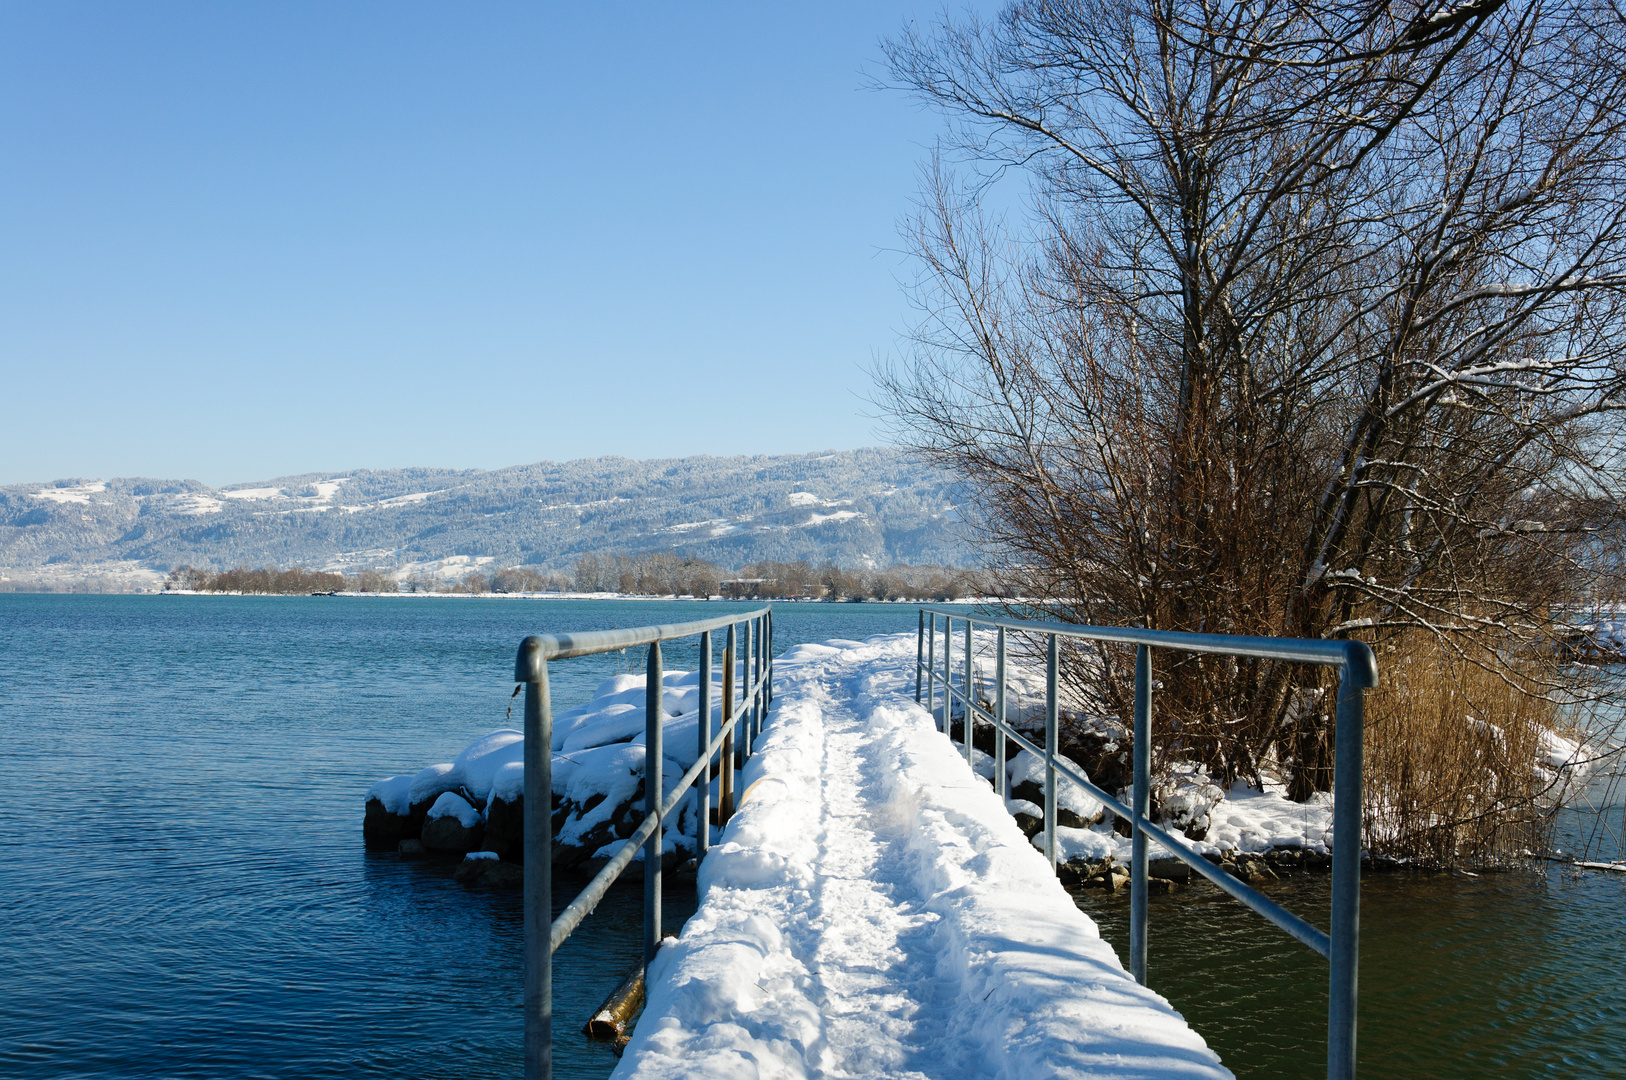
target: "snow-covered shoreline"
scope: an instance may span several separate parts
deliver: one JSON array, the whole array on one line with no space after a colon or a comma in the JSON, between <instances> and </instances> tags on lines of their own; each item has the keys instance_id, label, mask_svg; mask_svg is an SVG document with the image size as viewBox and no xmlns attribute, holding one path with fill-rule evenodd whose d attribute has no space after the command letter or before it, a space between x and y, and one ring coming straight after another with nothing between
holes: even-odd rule
<instances>
[{"instance_id":1,"label":"snow-covered shoreline","mask_svg":"<svg viewBox=\"0 0 1626 1080\"><path fill-rule=\"evenodd\" d=\"M608 858L642 816L644 752L644 676L624 673L603 681L590 701L556 714L553 735L555 862L565 866ZM498 729L468 745L453 761L380 780L367 792L367 839L371 846L392 850L408 839L429 850L452 854L484 849L513 860L519 859L523 738L516 729ZM1294 804L1278 789L1259 791L1238 783L1225 792L1195 773L1170 780L1158 801L1200 825L1189 848L1246 876L1251 860L1286 856L1302 865L1324 865L1333 845L1330 798ZM1058 789L1057 847L1062 878L1116 886L1111 868L1128 865L1131 842L1114 828L1114 816L1080 786L1061 776ZM664 775L668 786L692 764L697 750L697 672L667 671L664 676ZM1007 761L1006 808L1037 846L1042 842L1042 762L1023 751ZM912 684L915 635L893 634L870 639L865 648L884 648L897 672ZM667 833L667 857L676 862L694 854L697 825L687 806ZM1038 676L1013 662L1007 680L1017 696ZM974 769L992 787L993 757L976 749ZM794 664L815 646L797 646L778 661L781 667ZM712 702L713 731L720 720L720 703ZM1169 872L1178 880L1186 877L1170 858ZM1153 859L1169 854L1153 843Z\"/></svg>"}]
</instances>

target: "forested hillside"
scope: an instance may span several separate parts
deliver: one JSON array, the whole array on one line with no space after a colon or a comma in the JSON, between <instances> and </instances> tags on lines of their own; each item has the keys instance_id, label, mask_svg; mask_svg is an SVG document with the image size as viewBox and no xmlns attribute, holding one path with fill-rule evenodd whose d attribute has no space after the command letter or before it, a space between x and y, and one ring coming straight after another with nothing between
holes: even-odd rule
<instances>
[{"instance_id":1,"label":"forested hillside","mask_svg":"<svg viewBox=\"0 0 1626 1080\"><path fill-rule=\"evenodd\" d=\"M373 568L404 574L449 575L487 564L569 570L581 555L669 550L731 568L765 560L827 562L856 567L911 563L965 565L971 561L949 479L888 448L808 455L707 457L638 461L615 457L528 465L492 471L418 468L310 474L216 489L197 482L132 478L88 481L80 478L0 488L0 567L12 576L121 565L163 570L181 564L218 569L240 566L295 566L345 571Z\"/></svg>"}]
</instances>

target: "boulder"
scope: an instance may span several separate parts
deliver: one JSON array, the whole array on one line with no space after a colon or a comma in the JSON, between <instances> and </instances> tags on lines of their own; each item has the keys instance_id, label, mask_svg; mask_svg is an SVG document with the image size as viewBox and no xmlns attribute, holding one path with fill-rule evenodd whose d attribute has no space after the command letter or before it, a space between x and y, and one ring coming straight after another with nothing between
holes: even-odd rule
<instances>
[{"instance_id":1,"label":"boulder","mask_svg":"<svg viewBox=\"0 0 1626 1080\"><path fill-rule=\"evenodd\" d=\"M1075 828L1088 828L1101 820L1105 807L1098 807L1093 817L1089 819L1065 805L1057 805L1057 824L1064 827ZM1013 799L1032 803L1041 809L1041 819L1044 796L1042 784L1031 781L1026 781L1013 787L1011 795Z\"/></svg>"},{"instance_id":2,"label":"boulder","mask_svg":"<svg viewBox=\"0 0 1626 1080\"><path fill-rule=\"evenodd\" d=\"M1103 819L1105 806L1084 787L1058 770L1056 777L1057 824L1064 827L1088 828ZM1032 803L1042 808L1045 802L1044 793L1044 758L1024 750L1009 761L1007 765L1011 798Z\"/></svg>"},{"instance_id":3,"label":"boulder","mask_svg":"<svg viewBox=\"0 0 1626 1080\"><path fill-rule=\"evenodd\" d=\"M408 789L408 819L405 825L403 835L408 838L421 837L421 832L430 810L443 793L455 790L455 783L448 779L453 767L451 763L444 763L426 767L411 777Z\"/></svg>"},{"instance_id":4,"label":"boulder","mask_svg":"<svg viewBox=\"0 0 1626 1080\"><path fill-rule=\"evenodd\" d=\"M1118 864L1109 863L1092 872L1081 883L1084 888L1099 888L1116 891L1127 885L1129 878L1128 868Z\"/></svg>"},{"instance_id":5,"label":"boulder","mask_svg":"<svg viewBox=\"0 0 1626 1080\"><path fill-rule=\"evenodd\" d=\"M1171 857L1167 858L1149 859L1147 863L1148 878L1184 883L1189 882L1192 872L1190 866L1182 860Z\"/></svg>"},{"instance_id":6,"label":"boulder","mask_svg":"<svg viewBox=\"0 0 1626 1080\"><path fill-rule=\"evenodd\" d=\"M514 799L494 798L487 807L484 840L484 850L495 851L501 858L523 859L524 812L523 796Z\"/></svg>"},{"instance_id":7,"label":"boulder","mask_svg":"<svg viewBox=\"0 0 1626 1080\"><path fill-rule=\"evenodd\" d=\"M452 792L444 792L427 812L421 836L423 845L430 850L445 853L463 854L481 848L484 836L484 824L478 811L460 796Z\"/></svg>"},{"instance_id":8,"label":"boulder","mask_svg":"<svg viewBox=\"0 0 1626 1080\"><path fill-rule=\"evenodd\" d=\"M401 859L421 859L425 857L427 852L421 840L416 838L408 838L401 841L398 848L398 853Z\"/></svg>"},{"instance_id":9,"label":"boulder","mask_svg":"<svg viewBox=\"0 0 1626 1080\"><path fill-rule=\"evenodd\" d=\"M1234 861L1222 864L1232 875L1245 882L1252 884L1257 884L1276 879L1277 875L1272 871L1262 856L1253 854L1242 854L1235 857Z\"/></svg>"},{"instance_id":10,"label":"boulder","mask_svg":"<svg viewBox=\"0 0 1626 1080\"><path fill-rule=\"evenodd\" d=\"M1111 863L1110 858L1100 861L1093 861L1080 855L1069 861L1057 864L1058 879L1065 885L1078 885L1090 887L1090 880L1099 874L1109 870Z\"/></svg>"},{"instance_id":11,"label":"boulder","mask_svg":"<svg viewBox=\"0 0 1626 1080\"><path fill-rule=\"evenodd\" d=\"M1007 800L1007 806L1019 827L1025 835L1031 838L1039 832L1043 825L1043 808L1030 801L1017 797Z\"/></svg>"},{"instance_id":12,"label":"boulder","mask_svg":"<svg viewBox=\"0 0 1626 1080\"><path fill-rule=\"evenodd\" d=\"M524 872L521 866L492 857L482 858L476 856L493 854L482 852L470 854L458 867L454 874L456 880L466 885L480 887L510 888L523 886Z\"/></svg>"},{"instance_id":13,"label":"boulder","mask_svg":"<svg viewBox=\"0 0 1626 1080\"><path fill-rule=\"evenodd\" d=\"M391 813L380 798L369 798L366 803L363 827L365 848L372 850L392 851L397 849L405 837L409 819L409 815Z\"/></svg>"}]
</instances>

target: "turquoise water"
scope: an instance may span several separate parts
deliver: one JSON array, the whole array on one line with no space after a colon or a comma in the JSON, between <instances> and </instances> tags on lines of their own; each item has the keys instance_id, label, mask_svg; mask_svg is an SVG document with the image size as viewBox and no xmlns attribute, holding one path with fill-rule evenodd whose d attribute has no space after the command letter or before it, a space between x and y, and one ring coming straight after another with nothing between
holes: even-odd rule
<instances>
[{"instance_id":1,"label":"turquoise water","mask_svg":"<svg viewBox=\"0 0 1626 1080\"><path fill-rule=\"evenodd\" d=\"M521 1061L520 895L467 889L451 880L451 867L363 852L360 827L363 796L372 779L451 759L472 738L506 724L514 650L524 634L678 621L755 605L456 598L0 596L0 788L6 809L0 848L0 1077L468 1077L517 1075ZM615 1059L574 1031L641 954L641 887L635 883L614 892L556 959L560 1075L606 1076ZM776 645L913 628L913 609L881 605L780 605ZM634 659L612 654L553 665L556 708L582 701L603 677ZM673 926L693 911L693 893L670 888L666 919ZM692 644L668 651L668 669L694 665Z\"/></svg>"},{"instance_id":2,"label":"turquoise water","mask_svg":"<svg viewBox=\"0 0 1626 1080\"><path fill-rule=\"evenodd\" d=\"M675 621L752 605L449 598L94 597L0 595L0 786L7 812L0 833L0 1077L515 1077L520 1067L520 896L458 886L447 867L362 851L361 798L372 779L449 759L473 737L505 724L514 649L524 634ZM1625 879L1519 873L1483 878L1368 876L1364 900L1361 1054L1365 1076L1394 1078L1626 1076ZM1325 965L1212 891L1152 897L1151 984L1172 999L1242 1078L1316 1076L1323 1051ZM641 894L636 884L613 893L557 958L560 1075L606 1076L615 1060L574 1029L639 956ZM911 607L804 604L777 607L777 646L915 628ZM562 662L552 671L556 708L569 707L628 659L613 655ZM1094 892L1080 897L1115 944L1125 934L1126 902ZM1272 889L1320 919L1326 880L1307 877ZM693 897L669 889L668 924L692 910ZM670 669L693 664L682 649L667 654Z\"/></svg>"}]
</instances>

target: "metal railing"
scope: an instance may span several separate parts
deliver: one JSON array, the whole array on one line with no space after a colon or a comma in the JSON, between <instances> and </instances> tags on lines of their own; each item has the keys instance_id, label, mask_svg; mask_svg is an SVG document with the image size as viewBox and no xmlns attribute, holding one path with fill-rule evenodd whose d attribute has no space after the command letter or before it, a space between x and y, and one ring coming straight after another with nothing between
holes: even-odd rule
<instances>
[{"instance_id":1,"label":"metal railing","mask_svg":"<svg viewBox=\"0 0 1626 1080\"><path fill-rule=\"evenodd\" d=\"M710 841L711 759L718 758L719 830L734 810L734 774L750 755L772 699L773 613L770 607L685 623L572 634L529 636L521 642L515 664L515 680L524 685L524 907L525 1021L524 1072L525 1080L552 1080L552 955L593 909L643 846L644 857L644 963L651 961L660 945L663 826L693 787L697 794L697 859L704 856ZM562 914L552 920L552 714L548 675L548 662L647 645L649 649L646 672L645 818ZM661 642L699 634L698 759L663 800L663 668ZM719 731L711 732L712 631L726 628ZM744 624L745 685L738 701L734 700L739 625ZM744 722L743 738L735 740L735 728Z\"/></svg>"},{"instance_id":2,"label":"metal railing","mask_svg":"<svg viewBox=\"0 0 1626 1080\"><path fill-rule=\"evenodd\" d=\"M1376 686L1376 661L1370 648L1362 642L1230 636L1084 626L984 617L949 609L921 607L917 632L916 699L935 715L937 682L944 683L942 729L951 732L951 704L956 697L963 704L965 756L969 767L973 762L973 736L979 718L996 729L995 791L1006 796L1006 738L1045 760L1044 852L1053 869L1056 864L1056 773L1067 775L1132 825L1130 972L1139 983L1146 985L1148 837L1234 898L1330 961L1327 1061L1328 1080L1355 1080L1356 1050L1364 689ZM1340 668L1336 713L1331 933L1325 933L1193 851L1149 819L1152 675L1149 650L1154 647L1190 652L1271 659ZM1136 646L1131 807L1094 784L1074 762L1058 754L1058 640L1063 637ZM1009 629L1046 638L1045 744L1041 748L1009 726L1006 719L1007 633ZM993 712L981 707L973 692L973 629L977 626L997 628ZM963 689L953 687L953 622L965 622ZM943 657L939 671L936 655L938 617L943 616Z\"/></svg>"}]
</instances>

